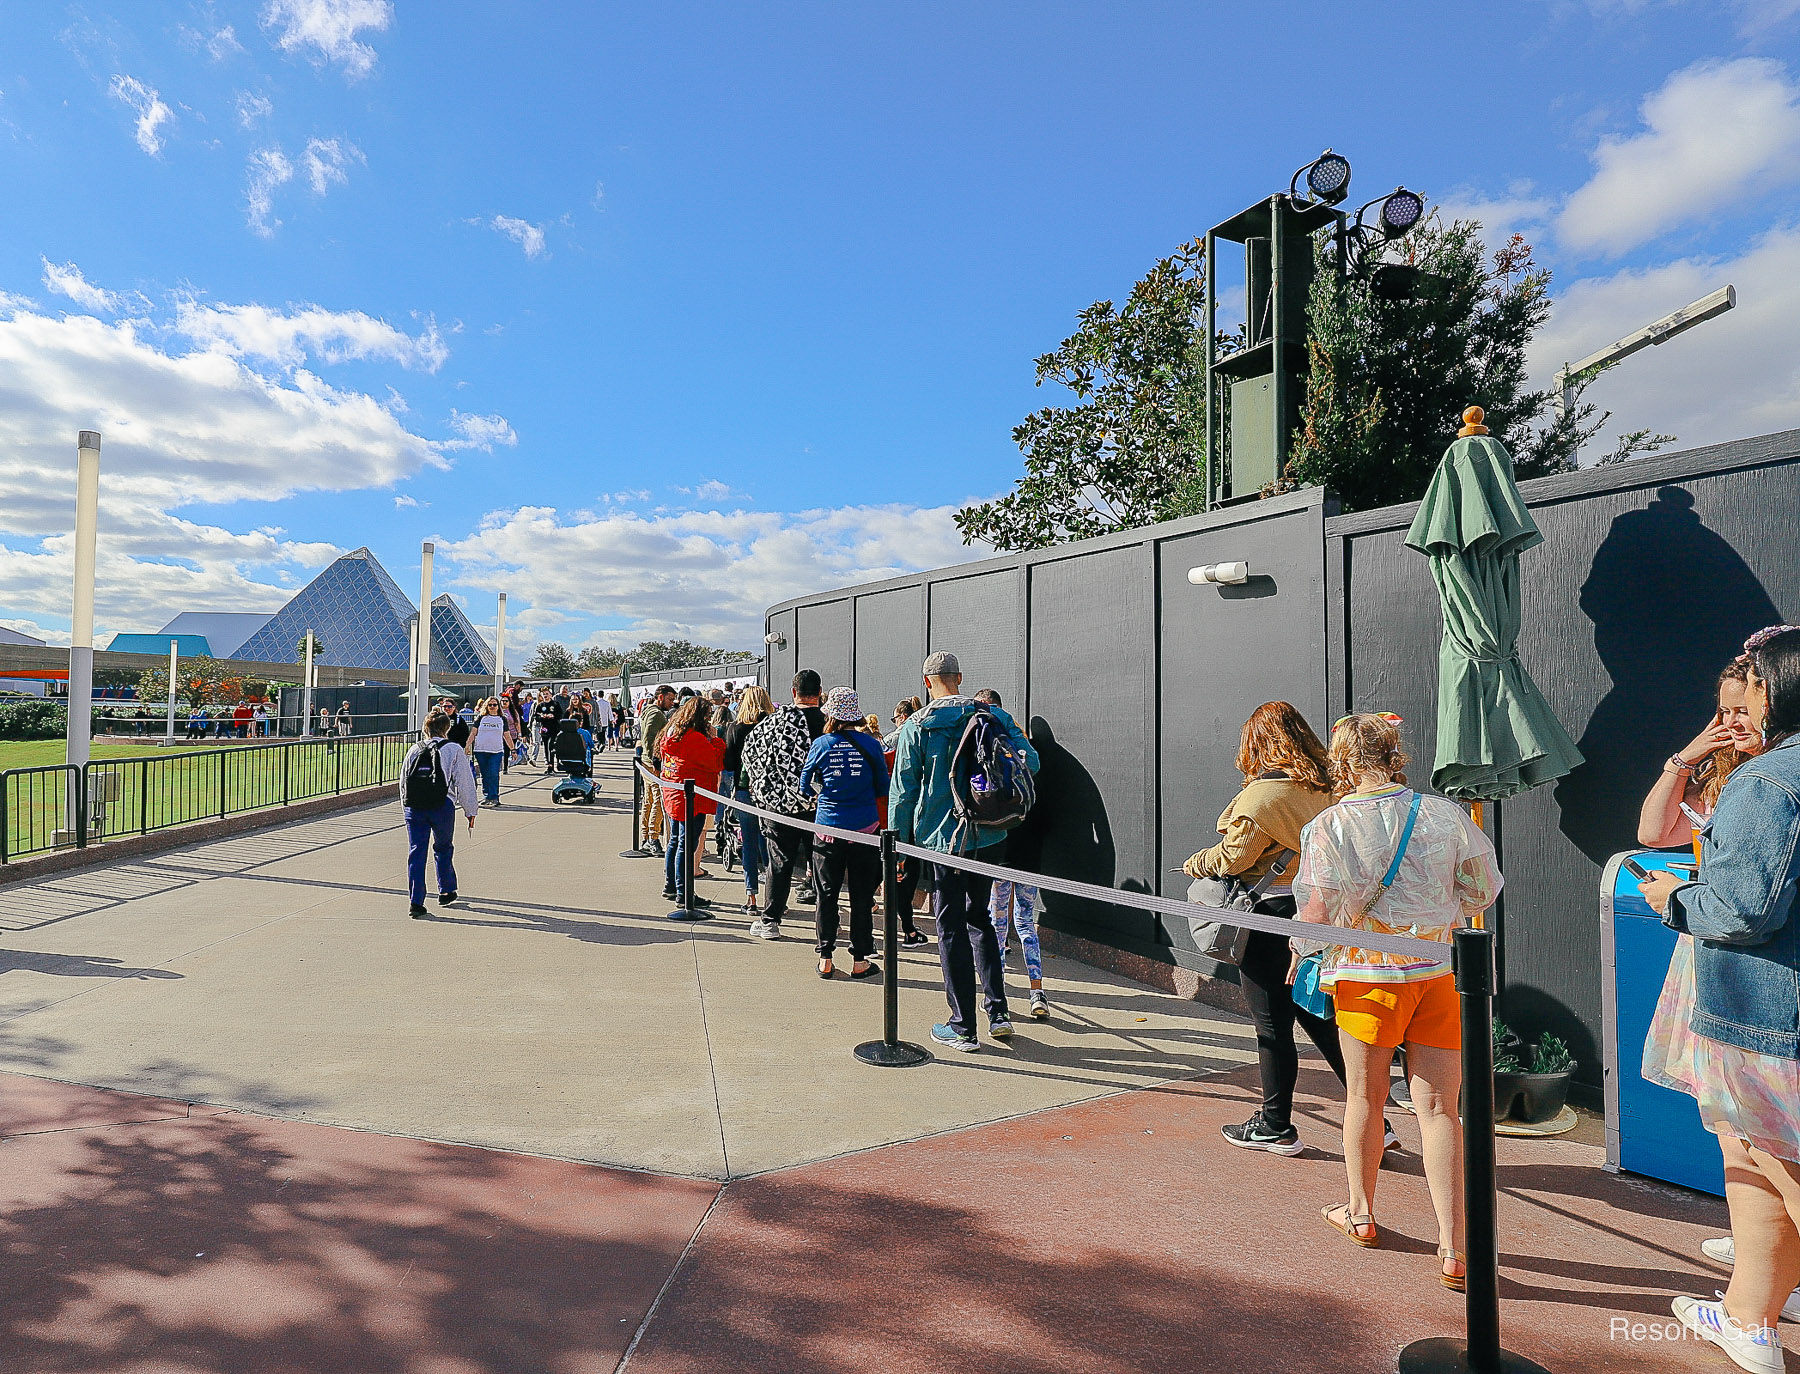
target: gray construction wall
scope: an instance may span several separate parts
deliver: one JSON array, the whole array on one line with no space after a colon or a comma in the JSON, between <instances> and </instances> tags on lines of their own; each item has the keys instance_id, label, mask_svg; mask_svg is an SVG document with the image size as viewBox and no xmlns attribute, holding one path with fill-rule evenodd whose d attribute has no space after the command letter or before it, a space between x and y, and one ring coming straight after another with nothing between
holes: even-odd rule
<instances>
[{"instance_id":1,"label":"gray construction wall","mask_svg":"<svg viewBox=\"0 0 1800 1374\"><path fill-rule=\"evenodd\" d=\"M885 720L897 698L920 690L919 665L928 650L951 649L963 659L966 691L993 686L1030 729L1044 759L1039 817L1043 871L1169 896L1185 890L1181 861L1216 838L1216 817L1242 782L1233 765L1241 722L1263 700L1288 699L1325 735L1334 717L1352 709L1389 709L1405 716L1414 782L1430 782L1441 615L1425 559L1402 545L1416 506L1334 516L1316 489L1172 523L800 599L771 609L769 673L780 700L795 667L817 667L827 686L849 680ZM1706 723L1716 674L1752 630L1800 615L1800 430L1522 484L1547 543L1523 556L1524 660L1589 760L1564 782L1488 809L1508 885L1499 919L1506 986L1501 1013L1535 1031L1550 1029L1568 1038L1590 1086L1600 1081L1599 873L1607 855L1632 845L1638 808L1662 761ZM1209 973L1221 972L1194 952L1183 922L1046 895L1045 923L1059 930ZM1241 558L1254 574L1243 587L1189 584L1188 568Z\"/></svg>"}]
</instances>

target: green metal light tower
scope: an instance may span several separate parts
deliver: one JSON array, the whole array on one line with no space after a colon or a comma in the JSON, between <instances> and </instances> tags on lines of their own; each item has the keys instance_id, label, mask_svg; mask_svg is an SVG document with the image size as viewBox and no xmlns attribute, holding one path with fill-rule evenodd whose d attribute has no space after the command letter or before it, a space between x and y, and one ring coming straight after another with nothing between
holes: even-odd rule
<instances>
[{"instance_id":1,"label":"green metal light tower","mask_svg":"<svg viewBox=\"0 0 1800 1374\"><path fill-rule=\"evenodd\" d=\"M1209 230L1205 242L1206 424L1207 508L1254 498L1283 472L1291 437L1297 427L1308 366L1306 310L1315 271L1313 234L1330 227L1337 239L1334 267L1340 278L1371 268L1371 289L1378 295L1403 297L1417 290L1416 282L1398 275L1413 271L1368 260L1370 251L1405 234L1423 214L1423 199L1402 187L1366 205L1352 217L1336 208L1348 195L1351 167L1345 158L1329 150L1294 174L1288 190L1251 206ZM1245 246L1246 346L1222 358L1218 354L1216 335L1216 248L1220 241ZM1364 214L1378 202L1383 207L1377 225L1364 225Z\"/></svg>"}]
</instances>

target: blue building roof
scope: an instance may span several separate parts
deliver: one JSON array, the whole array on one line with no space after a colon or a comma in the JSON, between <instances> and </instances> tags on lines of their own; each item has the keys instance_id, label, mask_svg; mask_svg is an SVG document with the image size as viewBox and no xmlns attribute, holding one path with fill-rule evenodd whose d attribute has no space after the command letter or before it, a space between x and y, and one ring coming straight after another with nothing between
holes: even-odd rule
<instances>
[{"instance_id":1,"label":"blue building roof","mask_svg":"<svg viewBox=\"0 0 1800 1374\"><path fill-rule=\"evenodd\" d=\"M200 656L211 656L213 652L206 636L190 634L122 633L114 636L107 648L107 652L168 655L171 640L175 641L177 654L183 659Z\"/></svg>"}]
</instances>

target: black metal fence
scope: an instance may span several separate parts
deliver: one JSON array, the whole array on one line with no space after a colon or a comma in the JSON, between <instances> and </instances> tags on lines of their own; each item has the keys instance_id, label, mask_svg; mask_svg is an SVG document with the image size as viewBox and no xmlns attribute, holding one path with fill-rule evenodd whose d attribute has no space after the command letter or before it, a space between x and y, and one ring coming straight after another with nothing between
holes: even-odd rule
<instances>
[{"instance_id":1,"label":"black metal fence","mask_svg":"<svg viewBox=\"0 0 1800 1374\"><path fill-rule=\"evenodd\" d=\"M0 863L68 847L83 847L113 839L398 781L401 764L415 736L395 731L387 734L295 741L92 761L83 768L60 765L0 771Z\"/></svg>"}]
</instances>

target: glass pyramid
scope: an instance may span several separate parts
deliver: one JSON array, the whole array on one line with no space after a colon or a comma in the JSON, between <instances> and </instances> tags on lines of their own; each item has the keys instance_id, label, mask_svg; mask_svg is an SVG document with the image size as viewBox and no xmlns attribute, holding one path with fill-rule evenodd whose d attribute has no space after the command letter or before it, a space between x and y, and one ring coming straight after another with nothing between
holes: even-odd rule
<instances>
[{"instance_id":1,"label":"glass pyramid","mask_svg":"<svg viewBox=\"0 0 1800 1374\"><path fill-rule=\"evenodd\" d=\"M495 654L464 612L448 594L441 594L432 601L432 669L438 672L492 675L495 665Z\"/></svg>"},{"instance_id":2,"label":"glass pyramid","mask_svg":"<svg viewBox=\"0 0 1800 1374\"><path fill-rule=\"evenodd\" d=\"M324 647L323 661L338 666L406 671L410 652L409 621L416 612L413 605L366 546L336 559L230 656L234 659L281 663L296 661L300 640L310 627Z\"/></svg>"}]
</instances>

